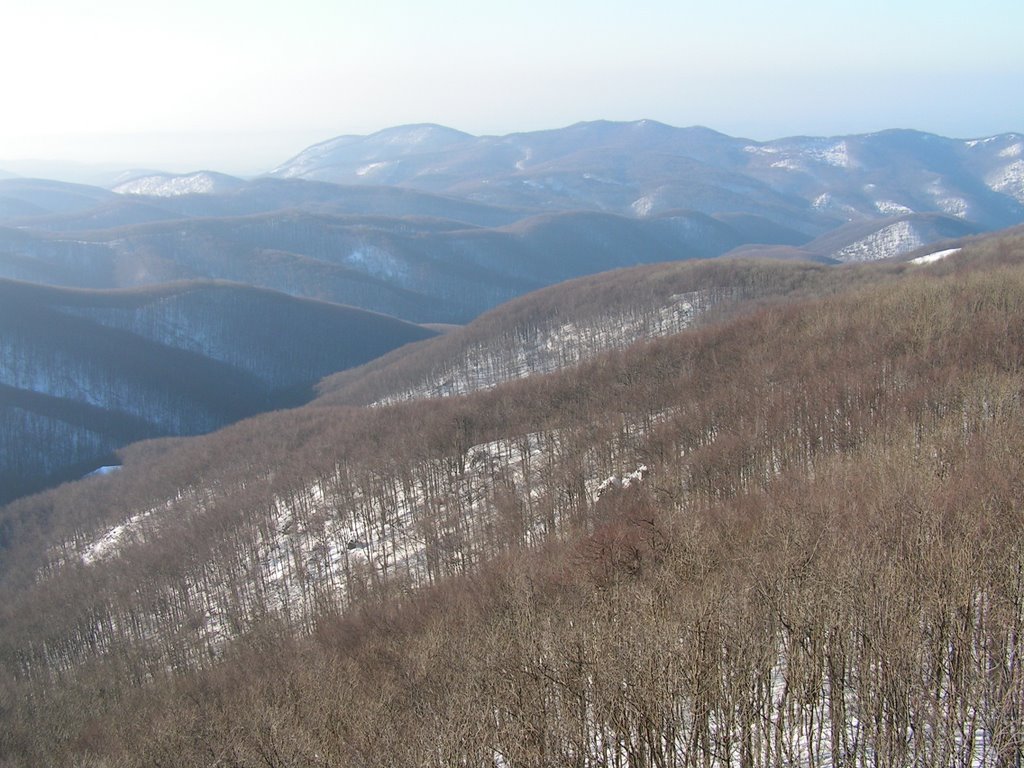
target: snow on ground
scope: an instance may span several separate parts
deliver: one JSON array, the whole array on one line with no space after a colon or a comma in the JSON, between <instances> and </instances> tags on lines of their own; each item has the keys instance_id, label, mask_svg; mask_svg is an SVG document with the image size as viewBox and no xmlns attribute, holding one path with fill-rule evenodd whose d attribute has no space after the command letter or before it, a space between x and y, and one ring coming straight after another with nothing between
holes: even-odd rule
<instances>
[{"instance_id":1,"label":"snow on ground","mask_svg":"<svg viewBox=\"0 0 1024 768\"><path fill-rule=\"evenodd\" d=\"M621 475L615 474L611 475L600 483L596 489L596 495L599 497L612 488L628 488L642 481L650 469L644 464L640 464L634 471Z\"/></svg>"},{"instance_id":2,"label":"snow on ground","mask_svg":"<svg viewBox=\"0 0 1024 768\"><path fill-rule=\"evenodd\" d=\"M835 141L812 140L808 141L788 142L783 146L746 146L742 149L749 154L770 160L770 167L796 171L808 171L808 162L846 169L857 167L857 163L851 157L849 145L845 140Z\"/></svg>"},{"instance_id":3,"label":"snow on ground","mask_svg":"<svg viewBox=\"0 0 1024 768\"><path fill-rule=\"evenodd\" d=\"M510 525L515 540L533 544L555 531L563 494L580 494L576 503L590 505L612 484L622 489L641 481L648 470L617 451L588 454L570 491L564 477L548 477L543 468L556 465L565 438L556 430L538 434L511 436L470 447L460 454L391 468L363 467L357 460L336 467L334 473L274 499L266 512L267 522L258 524L249 535L243 585L225 576L190 585L191 608L205 616L196 629L213 651L238 630L239 591L253 590L243 601L277 610L291 618L312 615L314 594L325 590L341 600L355 573L370 579L397 576L415 586L444 573L462 572L474 558L472 541L497 535L494 531ZM622 309L588 324L554 321L547 326L515 330L510 347L496 354L494 345L477 347L446 372L448 377L403 397L459 393L493 385L505 380L572 365L605 349L683 330L713 299L700 293L675 294L657 308ZM215 509L211 492L183 489L174 497L78 540L66 542L50 557L51 569L75 559L87 565L115 556L136 541L172 534L175 526ZM644 426L624 423L617 439L628 446ZM159 616L145 620L158 627Z\"/></svg>"},{"instance_id":4,"label":"snow on ground","mask_svg":"<svg viewBox=\"0 0 1024 768\"><path fill-rule=\"evenodd\" d=\"M804 150L804 154L818 161L834 167L845 168L854 168L856 164L852 159L849 152L849 147L846 141L840 141L823 147L813 147Z\"/></svg>"},{"instance_id":5,"label":"snow on ground","mask_svg":"<svg viewBox=\"0 0 1024 768\"><path fill-rule=\"evenodd\" d=\"M122 469L121 465L109 465L105 466L102 466L86 474L85 477L102 476L114 473Z\"/></svg>"},{"instance_id":6,"label":"snow on ground","mask_svg":"<svg viewBox=\"0 0 1024 768\"><path fill-rule=\"evenodd\" d=\"M523 156L515 162L515 169L522 171L526 169L526 165L529 163L533 156L533 149L529 147L525 147Z\"/></svg>"},{"instance_id":7,"label":"snow on ground","mask_svg":"<svg viewBox=\"0 0 1024 768\"><path fill-rule=\"evenodd\" d=\"M155 175L138 178L117 186L112 190L116 193L126 195L141 195L161 197L172 197L195 194L208 194L220 191L221 186L213 176L207 173L202 172L188 175Z\"/></svg>"},{"instance_id":8,"label":"snow on ground","mask_svg":"<svg viewBox=\"0 0 1024 768\"><path fill-rule=\"evenodd\" d=\"M344 263L372 276L402 281L408 276L408 266L402 261L387 251L377 247L369 245L355 249L344 258Z\"/></svg>"},{"instance_id":9,"label":"snow on ground","mask_svg":"<svg viewBox=\"0 0 1024 768\"><path fill-rule=\"evenodd\" d=\"M966 218L968 211L968 203L964 198L953 196L936 199L937 205L946 214L960 218Z\"/></svg>"},{"instance_id":10,"label":"snow on ground","mask_svg":"<svg viewBox=\"0 0 1024 768\"><path fill-rule=\"evenodd\" d=\"M844 216L849 220L861 219L864 218L863 214L854 206L837 198L830 193L826 193L819 194L812 202L812 206L819 211L835 212Z\"/></svg>"},{"instance_id":11,"label":"snow on ground","mask_svg":"<svg viewBox=\"0 0 1024 768\"><path fill-rule=\"evenodd\" d=\"M962 248L953 248L935 252L917 257L909 261L910 264L919 265L932 263L940 260L959 252Z\"/></svg>"},{"instance_id":12,"label":"snow on ground","mask_svg":"<svg viewBox=\"0 0 1024 768\"><path fill-rule=\"evenodd\" d=\"M639 217L647 217L653 212L656 202L653 195L646 195L639 198L632 203L631 207L635 215Z\"/></svg>"},{"instance_id":13,"label":"snow on ground","mask_svg":"<svg viewBox=\"0 0 1024 768\"><path fill-rule=\"evenodd\" d=\"M549 476L545 470L564 449L564 436L558 430L507 437L472 446L456 456L430 459L391 473L339 465L334 473L272 500L266 521L249 533L252 549L237 554L246 564L240 573L265 607L297 620L314 614L314 593L344 602L354 572L368 579L400 578L410 585L426 584L440 573L463 572L473 561L476 548L472 541L508 524L513 539L536 545L562 525L553 499L561 493L563 479ZM116 556L132 543L173 531L182 514L203 515L205 506L194 492L184 491L178 497L138 513L77 543L67 542L50 555L55 567L75 557L87 566ZM193 583L188 591L199 598L203 623L199 631L211 649L218 649L232 634L223 619L239 609L239 584L215 579L203 589ZM584 459L583 504L593 504L610 485L625 489L642 481L648 470L644 464L603 481L596 450ZM635 437L641 428L635 425L623 428Z\"/></svg>"},{"instance_id":14,"label":"snow on ground","mask_svg":"<svg viewBox=\"0 0 1024 768\"><path fill-rule=\"evenodd\" d=\"M771 168L777 168L796 171L803 170L803 166L799 162L799 161L792 158L785 158L771 163Z\"/></svg>"},{"instance_id":15,"label":"snow on ground","mask_svg":"<svg viewBox=\"0 0 1024 768\"><path fill-rule=\"evenodd\" d=\"M834 206L832 195L829 193L822 193L813 200L812 205L815 208L819 210L825 210Z\"/></svg>"},{"instance_id":16,"label":"snow on ground","mask_svg":"<svg viewBox=\"0 0 1024 768\"><path fill-rule=\"evenodd\" d=\"M16 333L0 334L0 383L14 388L79 402L105 409L114 409L140 417L171 431L184 431L183 424L188 423L211 429L216 424L211 414L186 413L180 410L180 405L155 398L154 392L142 383L124 378L78 354L73 350L35 345ZM184 421L195 416L195 422Z\"/></svg>"},{"instance_id":17,"label":"snow on ground","mask_svg":"<svg viewBox=\"0 0 1024 768\"><path fill-rule=\"evenodd\" d=\"M851 262L870 261L894 257L921 247L924 243L920 235L909 221L898 221L879 230L833 253L832 257L842 262Z\"/></svg>"},{"instance_id":18,"label":"snow on ground","mask_svg":"<svg viewBox=\"0 0 1024 768\"><path fill-rule=\"evenodd\" d=\"M965 199L949 191L944 185L941 177L935 177L926 187L926 193L932 197L937 208L947 214L961 218L965 218L968 211L968 203Z\"/></svg>"},{"instance_id":19,"label":"snow on ground","mask_svg":"<svg viewBox=\"0 0 1024 768\"><path fill-rule=\"evenodd\" d=\"M990 188L997 192L1008 194L1024 204L1024 160L1018 160L1009 164L996 173L989 176L986 181Z\"/></svg>"},{"instance_id":20,"label":"snow on ground","mask_svg":"<svg viewBox=\"0 0 1024 768\"><path fill-rule=\"evenodd\" d=\"M156 512L158 508L154 507L136 514L119 524L112 527L85 545L81 553L81 560L86 566L102 559L115 556L126 543L142 535L142 523Z\"/></svg>"},{"instance_id":21,"label":"snow on ground","mask_svg":"<svg viewBox=\"0 0 1024 768\"><path fill-rule=\"evenodd\" d=\"M886 200L875 201L875 208L882 214L888 216L895 216L909 213L913 213L913 209L894 201Z\"/></svg>"},{"instance_id":22,"label":"snow on ground","mask_svg":"<svg viewBox=\"0 0 1024 768\"><path fill-rule=\"evenodd\" d=\"M378 404L430 397L441 397L464 394L537 373L548 373L577 364L607 349L622 348L639 340L677 333L691 325L696 315L708 306L708 296L701 292L672 295L667 303L653 310L623 310L584 324L570 322L517 330L497 343L478 344L467 351L461 359L447 363L437 369L431 379L416 387L383 399Z\"/></svg>"},{"instance_id":23,"label":"snow on ground","mask_svg":"<svg viewBox=\"0 0 1024 768\"><path fill-rule=\"evenodd\" d=\"M392 164L392 163L381 161L383 162L375 162L362 166L355 171L355 174L360 177L374 174L379 171L386 168Z\"/></svg>"}]
</instances>

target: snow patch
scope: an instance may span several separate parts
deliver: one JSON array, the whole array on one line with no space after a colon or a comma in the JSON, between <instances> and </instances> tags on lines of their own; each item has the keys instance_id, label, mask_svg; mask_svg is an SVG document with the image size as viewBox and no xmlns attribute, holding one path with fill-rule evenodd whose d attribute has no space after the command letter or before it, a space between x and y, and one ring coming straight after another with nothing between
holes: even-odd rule
<instances>
[{"instance_id":1,"label":"snow patch","mask_svg":"<svg viewBox=\"0 0 1024 768\"><path fill-rule=\"evenodd\" d=\"M956 253L962 250L961 248L953 248L938 251L917 257L909 261L909 264L920 265L933 263Z\"/></svg>"},{"instance_id":2,"label":"snow patch","mask_svg":"<svg viewBox=\"0 0 1024 768\"><path fill-rule=\"evenodd\" d=\"M812 207L820 211L827 211L836 212L846 216L849 220L865 218L854 206L836 199L832 194L826 192L816 197L812 202Z\"/></svg>"},{"instance_id":3,"label":"snow patch","mask_svg":"<svg viewBox=\"0 0 1024 768\"><path fill-rule=\"evenodd\" d=\"M986 182L993 191L1008 194L1024 204L1024 160L1018 160L1009 164L998 172L986 178Z\"/></svg>"},{"instance_id":4,"label":"snow patch","mask_svg":"<svg viewBox=\"0 0 1024 768\"><path fill-rule=\"evenodd\" d=\"M822 147L810 147L804 150L801 154L819 162L830 166L847 169L858 166L850 156L848 143L844 140Z\"/></svg>"},{"instance_id":5,"label":"snow patch","mask_svg":"<svg viewBox=\"0 0 1024 768\"><path fill-rule=\"evenodd\" d=\"M651 215L655 207L655 198L651 195L646 195L634 201L631 205L634 214L640 217L646 217Z\"/></svg>"},{"instance_id":6,"label":"snow patch","mask_svg":"<svg viewBox=\"0 0 1024 768\"><path fill-rule=\"evenodd\" d=\"M91 472L87 473L84 477L104 476L118 472L122 469L122 465L108 465L106 466L102 466Z\"/></svg>"},{"instance_id":7,"label":"snow patch","mask_svg":"<svg viewBox=\"0 0 1024 768\"><path fill-rule=\"evenodd\" d=\"M202 172L188 175L156 175L139 178L114 187L113 191L118 194L127 195L140 195L158 197L173 197L196 194L212 194L223 190L227 185L220 183L210 174Z\"/></svg>"},{"instance_id":8,"label":"snow patch","mask_svg":"<svg viewBox=\"0 0 1024 768\"><path fill-rule=\"evenodd\" d=\"M937 200L937 204L942 211L947 214L959 218L966 218L968 211L968 203L964 198L958 197L948 197Z\"/></svg>"},{"instance_id":9,"label":"snow patch","mask_svg":"<svg viewBox=\"0 0 1024 768\"><path fill-rule=\"evenodd\" d=\"M373 246L367 246L351 252L344 260L346 264L375 277L380 277L397 280L404 279L408 273L408 268L406 264L387 251Z\"/></svg>"},{"instance_id":10,"label":"snow patch","mask_svg":"<svg viewBox=\"0 0 1024 768\"><path fill-rule=\"evenodd\" d=\"M532 148L525 148L523 156L515 164L516 169L520 171L525 170L527 163L533 158L533 152Z\"/></svg>"},{"instance_id":11,"label":"snow patch","mask_svg":"<svg viewBox=\"0 0 1024 768\"><path fill-rule=\"evenodd\" d=\"M358 168L355 172L356 175L362 177L376 172L392 164L388 162L382 161L368 164Z\"/></svg>"},{"instance_id":12,"label":"snow patch","mask_svg":"<svg viewBox=\"0 0 1024 768\"><path fill-rule=\"evenodd\" d=\"M608 477L597 486L596 494L599 498L611 488L625 489L642 482L649 470L647 464L640 464L634 471L621 475L615 474Z\"/></svg>"},{"instance_id":13,"label":"snow patch","mask_svg":"<svg viewBox=\"0 0 1024 768\"><path fill-rule=\"evenodd\" d=\"M772 163L771 167L794 171L803 170L803 166L797 161L791 158L786 158Z\"/></svg>"},{"instance_id":14,"label":"snow patch","mask_svg":"<svg viewBox=\"0 0 1024 768\"><path fill-rule=\"evenodd\" d=\"M941 179L937 177L932 182L927 188L927 193L932 196L935 201L936 206L945 213L961 218L965 218L968 210L968 203L964 198L950 194L943 185Z\"/></svg>"},{"instance_id":15,"label":"snow patch","mask_svg":"<svg viewBox=\"0 0 1024 768\"><path fill-rule=\"evenodd\" d=\"M122 523L112 527L100 535L84 547L81 553L81 560L85 565L89 565L99 560L115 556L125 544L141 535L142 523L156 512L156 508L151 508L130 517Z\"/></svg>"},{"instance_id":16,"label":"snow patch","mask_svg":"<svg viewBox=\"0 0 1024 768\"><path fill-rule=\"evenodd\" d=\"M898 221L875 232L847 246L832 254L833 258L843 262L856 262L871 261L895 257L921 247L924 243L920 235L909 221Z\"/></svg>"},{"instance_id":17,"label":"snow patch","mask_svg":"<svg viewBox=\"0 0 1024 768\"><path fill-rule=\"evenodd\" d=\"M909 213L914 213L912 209L902 204L888 200L875 201L875 206L878 211L885 215L892 216L901 215Z\"/></svg>"}]
</instances>

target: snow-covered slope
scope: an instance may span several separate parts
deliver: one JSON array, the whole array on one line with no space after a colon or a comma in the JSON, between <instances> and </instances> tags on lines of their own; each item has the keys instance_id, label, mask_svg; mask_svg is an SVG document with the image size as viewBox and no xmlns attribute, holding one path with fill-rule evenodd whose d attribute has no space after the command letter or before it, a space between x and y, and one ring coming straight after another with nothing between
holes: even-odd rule
<instances>
[{"instance_id":1,"label":"snow-covered slope","mask_svg":"<svg viewBox=\"0 0 1024 768\"><path fill-rule=\"evenodd\" d=\"M411 388L382 398L381 403L423 398L459 395L493 387L504 382L538 374L548 373L570 367L610 349L623 348L638 341L676 333L690 326L698 314L704 311L713 300L709 292L696 291L672 296L658 306L611 310L603 315L559 322L556 318L527 327L512 328L499 339L492 339L472 345L455 360L440 361L428 379Z\"/></svg>"},{"instance_id":2,"label":"snow-covered slope","mask_svg":"<svg viewBox=\"0 0 1024 768\"><path fill-rule=\"evenodd\" d=\"M770 301L816 283L830 274L829 268L803 263L709 261L667 263L612 271L567 282L521 297L437 338L396 351L361 367L329 377L321 383L319 404L376 404L471 393L532 375L565 370L613 349L625 349L638 342L672 335L710 319L717 319L762 301Z\"/></svg>"},{"instance_id":3,"label":"snow-covered slope","mask_svg":"<svg viewBox=\"0 0 1024 768\"><path fill-rule=\"evenodd\" d=\"M207 195L231 192L241 188L246 184L243 180L222 174L209 171L202 171L189 174L161 174L139 177L119 184L113 188L113 192L124 195L137 195L157 197L175 197L185 195Z\"/></svg>"},{"instance_id":4,"label":"snow-covered slope","mask_svg":"<svg viewBox=\"0 0 1024 768\"><path fill-rule=\"evenodd\" d=\"M862 262L896 258L932 243L975 235L980 231L977 227L958 217L941 215L903 214L897 218L853 223L840 228L802 247L805 252L839 263Z\"/></svg>"}]
</instances>

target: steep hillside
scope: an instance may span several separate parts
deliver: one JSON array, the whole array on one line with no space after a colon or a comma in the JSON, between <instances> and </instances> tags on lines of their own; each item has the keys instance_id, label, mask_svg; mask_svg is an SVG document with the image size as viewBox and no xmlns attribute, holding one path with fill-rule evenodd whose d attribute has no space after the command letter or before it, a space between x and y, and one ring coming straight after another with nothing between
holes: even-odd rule
<instances>
[{"instance_id":1,"label":"steep hillside","mask_svg":"<svg viewBox=\"0 0 1024 768\"><path fill-rule=\"evenodd\" d=\"M610 349L624 348L639 341L672 334L766 304L810 295L825 295L896 275L898 269L839 269L811 264L780 264L770 260L747 262L709 260L689 262L671 262L598 274L555 285L504 304L467 325L430 340L402 348L362 366L333 375L321 382L319 404L363 404L464 394L539 373L548 373L570 367Z\"/></svg>"},{"instance_id":2,"label":"steep hillside","mask_svg":"<svg viewBox=\"0 0 1024 768\"><path fill-rule=\"evenodd\" d=\"M931 266L889 268L850 291L777 302L567 368L465 396L373 408L311 407L263 416L201 438L131 448L123 471L18 502L2 511L0 656L5 707L0 747L15 765L91 758L133 764L206 765L213 751L228 763L330 764L447 765L455 755L473 764L628 764L773 766L785 763L1013 765L1021 757L1022 522L1020 362L1024 357L1024 245L1019 238L977 244Z\"/></svg>"},{"instance_id":3,"label":"steep hillside","mask_svg":"<svg viewBox=\"0 0 1024 768\"><path fill-rule=\"evenodd\" d=\"M300 403L310 396L310 386L325 374L363 363L397 346L434 335L431 331L390 318L347 307L291 298L281 294L236 285L203 283L179 284L146 290L114 292L74 291L0 280L0 386L3 501L94 467L118 448L145 437L205 432L264 410Z\"/></svg>"}]
</instances>

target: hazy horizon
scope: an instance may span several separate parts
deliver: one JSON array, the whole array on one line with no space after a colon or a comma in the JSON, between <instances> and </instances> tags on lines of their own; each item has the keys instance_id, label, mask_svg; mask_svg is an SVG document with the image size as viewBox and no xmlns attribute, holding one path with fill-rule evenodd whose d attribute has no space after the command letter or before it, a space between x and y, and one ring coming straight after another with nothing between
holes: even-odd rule
<instances>
[{"instance_id":1,"label":"hazy horizon","mask_svg":"<svg viewBox=\"0 0 1024 768\"><path fill-rule=\"evenodd\" d=\"M636 4L571 0L556 6L532 1L483 7L460 0L445 0L429 7L402 0L368 6L301 0L286 11L227 0L184 0L171 13L147 3L108 0L99 9L65 0L42 0L7 10L0 64L9 75L2 89L5 118L0 128L0 171L78 164L109 170L142 167L181 172L206 168L245 176L270 170L311 144L344 134L367 134L396 125L431 122L483 136L556 128L582 121L651 119L677 126L702 125L735 136L763 140L795 135L840 135L906 127L957 138L975 138L1024 129L1024 107L1015 96L1024 77L1024 51L1015 39L1024 22L1024 7L999 0L966 6L951 0L835 7L799 0L768 6L744 0L714 7L688 7L662 0Z\"/></svg>"}]
</instances>

